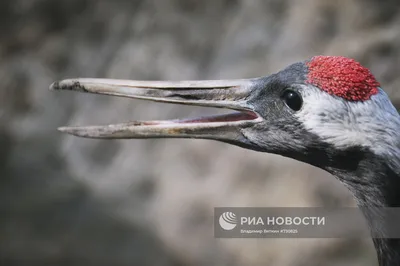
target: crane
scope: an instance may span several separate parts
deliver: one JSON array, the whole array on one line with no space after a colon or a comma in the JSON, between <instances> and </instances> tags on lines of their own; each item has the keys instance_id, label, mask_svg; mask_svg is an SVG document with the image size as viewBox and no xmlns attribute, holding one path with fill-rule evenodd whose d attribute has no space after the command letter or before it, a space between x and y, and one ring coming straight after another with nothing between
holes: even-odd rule
<instances>
[{"instance_id":1,"label":"crane","mask_svg":"<svg viewBox=\"0 0 400 266\"><path fill-rule=\"evenodd\" d=\"M366 207L363 211L367 221L373 214L370 207L400 207L400 116L387 95L370 71L355 60L340 56L315 56L310 59L290 65L281 71L268 76L250 79L202 81L142 81L103 79L68 79L52 83L50 90L69 90L180 104L225 108L233 111L228 114L210 116L193 119L182 119L159 121L136 121L102 126L60 127L60 131L81 137L107 139L166 138L194 138L215 140L239 146L248 149L275 154L295 159L323 169L332 174L351 191L359 207ZM392 238L373 238L380 266L400 265L400 239ZM370 221L370 227L379 226Z\"/></svg>"}]
</instances>

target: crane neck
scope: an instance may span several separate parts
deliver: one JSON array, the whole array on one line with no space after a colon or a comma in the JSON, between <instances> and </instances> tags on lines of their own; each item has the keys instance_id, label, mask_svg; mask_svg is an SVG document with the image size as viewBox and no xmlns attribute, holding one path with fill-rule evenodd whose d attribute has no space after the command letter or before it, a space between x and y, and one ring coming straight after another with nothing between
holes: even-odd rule
<instances>
[{"instance_id":1,"label":"crane neck","mask_svg":"<svg viewBox=\"0 0 400 266\"><path fill-rule=\"evenodd\" d=\"M354 195L358 204L367 220L371 230L385 223L384 219L377 224L376 219L368 219L377 214L372 211L385 208L400 207L400 156L395 154L388 156L377 155L371 151L364 150L360 153L354 151L348 159L350 167L346 169L329 166L325 169L330 172L346 185ZM388 238L373 238L373 242L376 250L380 266L394 266L400 265L400 239Z\"/></svg>"}]
</instances>

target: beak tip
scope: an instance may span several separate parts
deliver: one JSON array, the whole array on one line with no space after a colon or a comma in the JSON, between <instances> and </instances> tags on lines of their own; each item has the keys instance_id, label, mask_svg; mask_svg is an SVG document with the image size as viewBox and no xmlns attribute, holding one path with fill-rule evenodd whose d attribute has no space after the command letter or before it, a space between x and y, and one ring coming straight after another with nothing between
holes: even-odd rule
<instances>
[{"instance_id":1,"label":"beak tip","mask_svg":"<svg viewBox=\"0 0 400 266\"><path fill-rule=\"evenodd\" d=\"M77 130L72 127L58 127L57 129L59 132L68 134L78 136L80 135L77 133L79 133L78 130Z\"/></svg>"},{"instance_id":2,"label":"beak tip","mask_svg":"<svg viewBox=\"0 0 400 266\"><path fill-rule=\"evenodd\" d=\"M85 86L78 80L64 80L60 81L56 81L52 83L49 87L50 90L71 90L75 91L88 92Z\"/></svg>"},{"instance_id":3,"label":"beak tip","mask_svg":"<svg viewBox=\"0 0 400 266\"><path fill-rule=\"evenodd\" d=\"M49 87L49 90L60 90L60 83L59 81L55 81L57 82L53 82Z\"/></svg>"},{"instance_id":4,"label":"beak tip","mask_svg":"<svg viewBox=\"0 0 400 266\"><path fill-rule=\"evenodd\" d=\"M58 127L57 130L62 133L73 134L75 133L73 132L75 131L71 130L71 128L67 127Z\"/></svg>"},{"instance_id":5,"label":"beak tip","mask_svg":"<svg viewBox=\"0 0 400 266\"><path fill-rule=\"evenodd\" d=\"M102 136L101 135L98 130L97 127L71 127L65 126L67 127L58 127L57 129L59 132L75 136L79 137L88 138L99 138Z\"/></svg>"}]
</instances>

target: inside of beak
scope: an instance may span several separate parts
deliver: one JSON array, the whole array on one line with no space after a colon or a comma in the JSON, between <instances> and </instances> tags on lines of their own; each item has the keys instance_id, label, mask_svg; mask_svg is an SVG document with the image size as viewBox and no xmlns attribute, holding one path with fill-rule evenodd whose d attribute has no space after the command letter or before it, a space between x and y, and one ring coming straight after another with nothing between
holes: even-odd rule
<instances>
[{"instance_id":1,"label":"inside of beak","mask_svg":"<svg viewBox=\"0 0 400 266\"><path fill-rule=\"evenodd\" d=\"M121 138L195 138L235 141L242 138L241 129L252 125L260 121L260 117L247 101L253 90L256 79L241 80L209 81L139 81L104 79L70 79L53 83L49 88L53 90L68 90L133 98L164 102L232 109L233 113L192 119L182 119L158 121L139 121L101 126L62 127L58 130L77 136L91 138L106 138L110 139Z\"/></svg>"}]
</instances>

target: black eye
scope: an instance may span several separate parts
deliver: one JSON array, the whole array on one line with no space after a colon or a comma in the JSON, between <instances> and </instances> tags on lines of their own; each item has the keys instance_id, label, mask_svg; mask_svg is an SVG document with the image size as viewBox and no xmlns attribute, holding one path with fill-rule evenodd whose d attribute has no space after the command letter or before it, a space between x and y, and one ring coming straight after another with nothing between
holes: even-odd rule
<instances>
[{"instance_id":1,"label":"black eye","mask_svg":"<svg viewBox=\"0 0 400 266\"><path fill-rule=\"evenodd\" d=\"M298 92L291 90L285 90L283 94L282 93L282 98L286 105L290 108L295 111L299 111L301 109L303 102L302 98Z\"/></svg>"}]
</instances>

